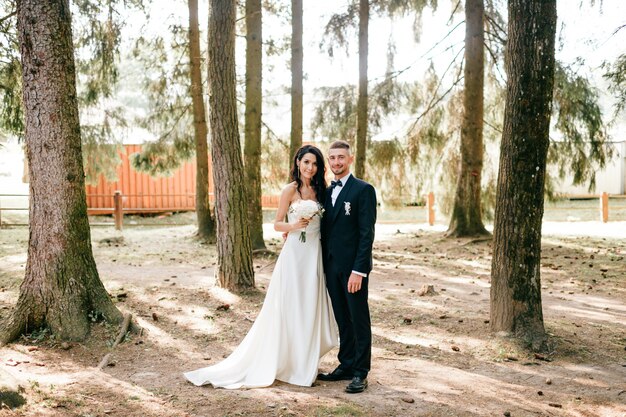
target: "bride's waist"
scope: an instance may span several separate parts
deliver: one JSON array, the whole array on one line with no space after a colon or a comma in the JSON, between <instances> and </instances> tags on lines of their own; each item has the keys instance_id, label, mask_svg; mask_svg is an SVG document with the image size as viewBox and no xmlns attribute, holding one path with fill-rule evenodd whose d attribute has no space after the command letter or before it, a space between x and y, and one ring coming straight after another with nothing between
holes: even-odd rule
<instances>
[{"instance_id":1,"label":"bride's waist","mask_svg":"<svg viewBox=\"0 0 626 417\"><path fill-rule=\"evenodd\" d=\"M320 234L320 230L318 229L314 230L310 230L299 229L287 233L290 235L293 234L300 234L304 232L305 233L308 235Z\"/></svg>"}]
</instances>

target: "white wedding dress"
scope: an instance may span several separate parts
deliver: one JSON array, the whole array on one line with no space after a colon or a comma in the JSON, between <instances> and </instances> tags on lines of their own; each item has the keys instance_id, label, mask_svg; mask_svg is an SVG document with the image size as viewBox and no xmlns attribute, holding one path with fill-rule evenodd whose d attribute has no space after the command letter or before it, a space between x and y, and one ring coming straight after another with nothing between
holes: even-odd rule
<instances>
[{"instance_id":1,"label":"white wedding dress","mask_svg":"<svg viewBox=\"0 0 626 417\"><path fill-rule=\"evenodd\" d=\"M300 231L290 232L275 265L262 308L251 329L236 349L225 360L211 366L183 374L189 381L198 386L208 384L229 389L264 387L272 385L275 379L299 386L311 386L315 380L321 358L338 344L338 333L326 287L322 261L320 234L320 216L315 216L306 228L306 242L300 242ZM298 221L290 209L287 220L291 223ZM292 208L300 202L295 201Z\"/></svg>"}]
</instances>

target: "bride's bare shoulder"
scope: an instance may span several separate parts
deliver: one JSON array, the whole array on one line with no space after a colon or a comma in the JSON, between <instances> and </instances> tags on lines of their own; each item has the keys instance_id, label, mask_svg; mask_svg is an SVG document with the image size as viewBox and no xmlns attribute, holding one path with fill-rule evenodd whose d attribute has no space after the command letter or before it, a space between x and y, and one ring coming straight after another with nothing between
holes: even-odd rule
<instances>
[{"instance_id":1,"label":"bride's bare shoulder","mask_svg":"<svg viewBox=\"0 0 626 417\"><path fill-rule=\"evenodd\" d=\"M284 186L281 192L281 194L285 194L294 195L297 190L297 183L294 181Z\"/></svg>"}]
</instances>

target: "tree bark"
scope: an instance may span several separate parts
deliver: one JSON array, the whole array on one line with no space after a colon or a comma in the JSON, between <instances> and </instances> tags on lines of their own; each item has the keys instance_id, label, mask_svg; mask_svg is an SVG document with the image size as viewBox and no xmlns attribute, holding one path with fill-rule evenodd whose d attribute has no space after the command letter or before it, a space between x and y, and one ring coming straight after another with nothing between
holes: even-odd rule
<instances>
[{"instance_id":1,"label":"tree bark","mask_svg":"<svg viewBox=\"0 0 626 417\"><path fill-rule=\"evenodd\" d=\"M555 63L556 0L509 0L508 36L506 69L508 74L506 102L497 191L494 231L494 245L491 278L491 330L511 332L532 344L533 348L540 348L546 340L542 312L540 275L541 253L541 231L544 206L544 190Z\"/></svg>"},{"instance_id":2,"label":"tree bark","mask_svg":"<svg viewBox=\"0 0 626 417\"><path fill-rule=\"evenodd\" d=\"M208 136L207 130L206 113L204 102L201 69L201 54L198 15L198 0L188 0L189 16L189 39L191 90L194 124L194 131L196 154L196 210L198 229L198 236L210 242L215 242L215 222L211 215L209 195Z\"/></svg>"},{"instance_id":3,"label":"tree bark","mask_svg":"<svg viewBox=\"0 0 626 417\"><path fill-rule=\"evenodd\" d=\"M248 213L249 217L252 249L265 249L263 234L262 194L261 179L261 131L262 109L262 0L246 0L246 98L245 121L245 140L244 151L247 189L249 197Z\"/></svg>"},{"instance_id":4,"label":"tree bark","mask_svg":"<svg viewBox=\"0 0 626 417\"><path fill-rule=\"evenodd\" d=\"M466 0L465 5L466 26L465 41L464 94L463 102L464 110L461 132L461 143L460 150L461 156L454 204L447 236L462 237L485 235L489 234L482 223L481 192L481 184L483 161L483 95L484 73L484 28L483 24L484 8L483 0Z\"/></svg>"},{"instance_id":5,"label":"tree bark","mask_svg":"<svg viewBox=\"0 0 626 417\"><path fill-rule=\"evenodd\" d=\"M254 277L247 205L248 197L243 180L244 174L237 116L235 66L235 31L236 3L229 0L210 0L209 23L208 27L209 47L208 83L209 88L210 124L212 135L212 157L216 196L215 209L217 224L217 238L218 260L216 275L220 287L235 291L254 286Z\"/></svg>"},{"instance_id":6,"label":"tree bark","mask_svg":"<svg viewBox=\"0 0 626 417\"><path fill-rule=\"evenodd\" d=\"M355 172L355 176L359 178L364 178L365 170L368 124L368 37L369 15L369 0L360 0L359 9L359 92L357 104L357 122L356 145Z\"/></svg>"},{"instance_id":7,"label":"tree bark","mask_svg":"<svg viewBox=\"0 0 626 417\"><path fill-rule=\"evenodd\" d=\"M291 50L291 73L292 77L291 82L291 134L289 158L289 164L298 149L302 146L303 116L303 36L303 4L302 0L292 0L292 27Z\"/></svg>"},{"instance_id":8,"label":"tree bark","mask_svg":"<svg viewBox=\"0 0 626 417\"><path fill-rule=\"evenodd\" d=\"M17 3L17 24L23 72L23 99L25 111L25 136L29 163L30 197L29 243L25 277L22 283L16 308L0 336L0 343L11 341L21 334L46 326L61 340L84 340L90 328L90 317L101 317L115 323L122 319L122 315L113 304L99 277L92 251L87 211L76 89L70 10L68 0L22 0Z\"/></svg>"}]
</instances>

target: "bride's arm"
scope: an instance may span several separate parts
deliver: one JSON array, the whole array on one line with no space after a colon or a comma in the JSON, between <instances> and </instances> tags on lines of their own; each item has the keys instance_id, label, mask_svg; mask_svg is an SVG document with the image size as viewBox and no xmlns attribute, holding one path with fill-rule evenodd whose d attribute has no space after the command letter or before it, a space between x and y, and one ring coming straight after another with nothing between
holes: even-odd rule
<instances>
[{"instance_id":1,"label":"bride's arm","mask_svg":"<svg viewBox=\"0 0 626 417\"><path fill-rule=\"evenodd\" d=\"M284 187L281 193L279 204L274 223L274 229L279 232L283 232L288 233L292 231L304 228L308 224L308 220L302 219L296 223L291 224L286 221L287 213L291 202L296 192L296 183L292 182Z\"/></svg>"}]
</instances>

